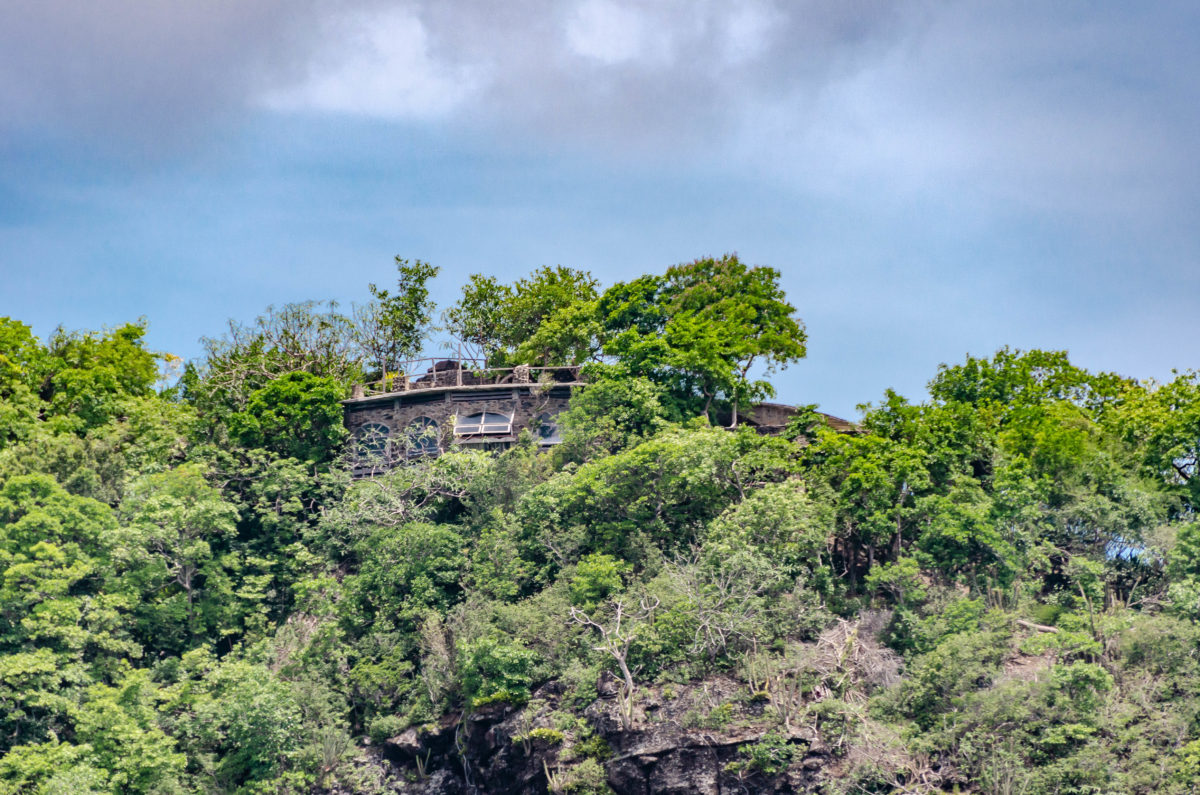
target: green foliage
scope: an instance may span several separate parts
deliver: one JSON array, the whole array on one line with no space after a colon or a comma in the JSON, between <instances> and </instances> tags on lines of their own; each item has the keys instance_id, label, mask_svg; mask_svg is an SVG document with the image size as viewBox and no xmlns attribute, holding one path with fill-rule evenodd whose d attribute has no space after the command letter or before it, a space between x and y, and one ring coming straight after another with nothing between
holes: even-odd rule
<instances>
[{"instance_id":1,"label":"green foliage","mask_svg":"<svg viewBox=\"0 0 1200 795\"><path fill-rule=\"evenodd\" d=\"M428 610L444 611L457 602L462 593L462 580L466 567L463 538L446 525L414 523L396 528L379 528L360 544L362 562L358 574L346 579L344 585L347 596L344 609L347 624L355 628L371 622L413 630Z\"/></svg>"},{"instance_id":2,"label":"green foliage","mask_svg":"<svg viewBox=\"0 0 1200 795\"><path fill-rule=\"evenodd\" d=\"M883 703L914 721L918 726L927 729L941 721L944 714L961 707L965 698L972 692L988 686L997 674L999 666L1005 654L1002 635L994 632L953 633L931 650L914 658L909 667L904 681L896 688L885 695Z\"/></svg>"},{"instance_id":3,"label":"green foliage","mask_svg":"<svg viewBox=\"0 0 1200 795\"><path fill-rule=\"evenodd\" d=\"M746 757L746 766L751 770L767 775L775 775L787 769L793 758L795 750L780 733L769 732L753 744L743 746L740 750Z\"/></svg>"},{"instance_id":4,"label":"green foliage","mask_svg":"<svg viewBox=\"0 0 1200 795\"><path fill-rule=\"evenodd\" d=\"M593 553L584 557L577 565L570 586L571 602L585 611L592 611L601 602L623 588L622 574L629 568L610 555L603 553Z\"/></svg>"},{"instance_id":5,"label":"green foliage","mask_svg":"<svg viewBox=\"0 0 1200 795\"><path fill-rule=\"evenodd\" d=\"M220 586L229 576L229 562L221 552L227 541L235 535L238 510L209 485L197 467L186 467L146 476L134 482L122 507L122 526L114 534L121 589L136 596L137 635L143 643L157 649L186 650L198 636L218 634L223 615L222 602L228 596Z\"/></svg>"},{"instance_id":6,"label":"green foliage","mask_svg":"<svg viewBox=\"0 0 1200 795\"><path fill-rule=\"evenodd\" d=\"M579 795L607 795L612 792L607 783L607 775L601 764L594 759L588 758L564 771L558 778L560 785L557 791Z\"/></svg>"},{"instance_id":7,"label":"green foliage","mask_svg":"<svg viewBox=\"0 0 1200 795\"><path fill-rule=\"evenodd\" d=\"M314 463L327 462L337 454L339 445L348 435L342 423L343 411L340 401L346 396L343 387L333 378L317 376L306 372L291 372L271 381L264 387L251 393L245 410L231 415L228 420L231 435L243 446L267 449L280 455Z\"/></svg>"},{"instance_id":8,"label":"green foliage","mask_svg":"<svg viewBox=\"0 0 1200 795\"><path fill-rule=\"evenodd\" d=\"M367 287L374 301L355 310L355 335L364 352L368 365L385 374L396 369L401 361L418 355L429 331L434 305L429 296L428 282L437 276L441 269L419 260L412 262L397 256L395 260L398 275L395 293L372 284Z\"/></svg>"},{"instance_id":9,"label":"green foliage","mask_svg":"<svg viewBox=\"0 0 1200 795\"><path fill-rule=\"evenodd\" d=\"M208 343L205 360L188 365L179 389L153 391L173 359L144 349L144 323L37 339L23 323L0 318L0 793L358 792L388 779L373 746L412 727L448 726L464 711L527 703L539 686L556 711L539 702L518 738L545 755L548 789L604 793L609 748L597 717L613 710L635 732L684 710L711 733L758 732L729 773L778 776L794 761L792 737L814 732L837 758L840 779L819 782L828 790L1187 793L1200 773L1200 531L1195 521L1199 378L1190 372L1159 386L1077 369L1062 352L1006 350L939 369L924 404L887 392L850 433L836 433L811 406L801 408L782 438L709 427L700 414L736 420L746 403L770 392L760 374L804 356L805 334L772 269L748 267L732 256L684 264L601 291L588 273L548 267L508 284L477 275L445 317L452 331L498 365L586 363L587 382L560 417L563 445L546 455L527 437L502 454L454 451L355 482L344 464L341 399L367 366L389 371L428 337L432 266L397 260L398 282L349 315L322 303L287 305ZM738 711L724 689L736 674L746 680ZM422 763L460 770L438 751Z\"/></svg>"},{"instance_id":10,"label":"green foliage","mask_svg":"<svg viewBox=\"0 0 1200 795\"><path fill-rule=\"evenodd\" d=\"M123 325L104 334L66 332L60 328L49 343L41 390L42 399L47 403L47 414L64 420L81 430L101 425L121 412L126 399L147 396L158 377L156 355L144 349L145 323Z\"/></svg>"},{"instance_id":11,"label":"green foliage","mask_svg":"<svg viewBox=\"0 0 1200 795\"><path fill-rule=\"evenodd\" d=\"M370 724L367 733L373 743L380 744L393 737L397 736L407 728L409 722L402 717L395 715L382 715L373 720Z\"/></svg>"},{"instance_id":12,"label":"green foliage","mask_svg":"<svg viewBox=\"0 0 1200 795\"><path fill-rule=\"evenodd\" d=\"M540 268L528 277L506 286L491 276L472 275L459 301L445 312L445 317L449 330L457 339L481 351L493 367L521 363L542 365L571 364L583 361L596 350L595 335L598 331L590 304L596 297L597 282L590 274L561 266Z\"/></svg>"},{"instance_id":13,"label":"green foliage","mask_svg":"<svg viewBox=\"0 0 1200 795\"><path fill-rule=\"evenodd\" d=\"M633 448L556 475L526 494L517 511L526 536L553 547L567 560L592 550L638 562L645 562L650 545L673 551L697 541L704 526L743 494L763 484L784 479L793 467L792 447L781 441L748 433L729 433L716 428L663 434Z\"/></svg>"},{"instance_id":14,"label":"green foliage","mask_svg":"<svg viewBox=\"0 0 1200 795\"><path fill-rule=\"evenodd\" d=\"M362 377L363 354L353 320L340 312L334 303L303 302L276 308L270 307L250 325L231 322L224 337L203 339L206 355L201 367L189 367L182 380L184 396L197 408L203 421L200 429L206 441L223 442L224 422L230 414L245 410L251 395L274 379L290 373L306 373L346 385Z\"/></svg>"},{"instance_id":15,"label":"green foliage","mask_svg":"<svg viewBox=\"0 0 1200 795\"><path fill-rule=\"evenodd\" d=\"M573 394L569 408L558 416L557 420L561 427L562 442L555 454L567 461L584 462L601 456L614 454L654 436L668 427L667 410L663 402L665 395L663 388L646 378L634 376L619 368L602 368L597 366L587 369L588 388Z\"/></svg>"},{"instance_id":16,"label":"green foliage","mask_svg":"<svg viewBox=\"0 0 1200 795\"><path fill-rule=\"evenodd\" d=\"M523 704L529 700L535 659L531 651L518 644L504 642L494 637L484 637L462 645L458 650L460 678L466 703L473 708L478 708L494 703Z\"/></svg>"},{"instance_id":17,"label":"green foliage","mask_svg":"<svg viewBox=\"0 0 1200 795\"><path fill-rule=\"evenodd\" d=\"M780 272L763 266L747 267L734 254L672 266L663 276L649 276L613 286L599 298L598 311L605 328L604 352L616 357L632 374L645 376L662 384L691 409L707 415L715 400L729 401L736 407L774 393L767 381L749 379L750 370L758 363L769 372L805 357L806 334L778 283Z\"/></svg>"}]
</instances>

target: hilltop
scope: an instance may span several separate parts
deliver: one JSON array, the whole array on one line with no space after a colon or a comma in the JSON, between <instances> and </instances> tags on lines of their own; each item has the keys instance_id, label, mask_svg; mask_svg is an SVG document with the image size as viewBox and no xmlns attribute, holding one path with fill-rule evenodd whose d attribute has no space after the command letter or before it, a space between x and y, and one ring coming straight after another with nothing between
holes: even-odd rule
<instances>
[{"instance_id":1,"label":"hilltop","mask_svg":"<svg viewBox=\"0 0 1200 795\"><path fill-rule=\"evenodd\" d=\"M17 319L0 321L0 793L910 792L1190 793L1200 778L1200 478L1200 379L1189 371L1162 385L1078 369L1064 352L1004 350L938 368L921 403L887 392L850 425L802 405L776 423L747 413L772 395L770 372L803 360L807 336L774 271L726 257L699 260L603 289L588 273L548 267L509 284L476 275L438 321L426 285L438 269L398 259L397 282L348 312L320 303L288 305L206 341L205 359L184 364L144 347L145 324L38 339ZM400 405L390 396L427 373L404 366L442 334L491 373L563 369L550 436L539 436L534 408L520 424L443 411L436 437L401 434L413 417L383 417L384 439L347 429L348 405ZM534 379L507 381L509 391L539 392Z\"/></svg>"}]
</instances>

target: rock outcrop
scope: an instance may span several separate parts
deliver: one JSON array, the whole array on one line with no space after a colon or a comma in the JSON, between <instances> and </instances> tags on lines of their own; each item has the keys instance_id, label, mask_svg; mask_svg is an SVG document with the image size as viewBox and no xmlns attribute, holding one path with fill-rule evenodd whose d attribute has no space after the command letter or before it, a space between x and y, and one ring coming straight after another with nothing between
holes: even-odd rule
<instances>
[{"instance_id":1,"label":"rock outcrop","mask_svg":"<svg viewBox=\"0 0 1200 795\"><path fill-rule=\"evenodd\" d=\"M515 795L530 793L603 791L604 784L619 795L722 795L726 793L809 792L818 784L831 756L813 733L797 730L773 733L787 744L789 763L767 773L750 766L745 749L761 741L770 728L761 706L742 706L737 722L725 717L737 686L729 681L684 687L678 695L668 687L645 691L631 726L623 726L615 696L600 682L601 697L583 711L581 724L565 731L554 726L554 719L572 713L560 709L563 693L560 684L552 682L540 688L523 708L495 704L437 726L410 729L386 742L380 750L393 766L406 772L410 781L396 783L396 791L424 795ZM594 776L588 781L579 780L579 771L585 767Z\"/></svg>"}]
</instances>

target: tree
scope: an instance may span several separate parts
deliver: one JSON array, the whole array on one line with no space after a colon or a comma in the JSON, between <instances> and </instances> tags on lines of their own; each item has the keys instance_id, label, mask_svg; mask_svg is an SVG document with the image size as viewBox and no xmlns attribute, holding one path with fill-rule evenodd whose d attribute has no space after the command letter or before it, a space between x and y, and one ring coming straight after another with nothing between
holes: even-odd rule
<instances>
[{"instance_id":1,"label":"tree","mask_svg":"<svg viewBox=\"0 0 1200 795\"><path fill-rule=\"evenodd\" d=\"M249 325L231 321L226 334L219 338L202 338L206 357L199 368L189 366L184 375L184 395L217 425L230 413L244 410L252 394L273 380L290 373L306 373L348 385L362 379L362 356L359 336L351 319L338 311L337 303L308 301L269 308Z\"/></svg>"},{"instance_id":2,"label":"tree","mask_svg":"<svg viewBox=\"0 0 1200 795\"><path fill-rule=\"evenodd\" d=\"M594 649L611 657L617 665L622 677L620 712L623 726L627 730L632 727L635 690L633 672L629 666L630 646L644 627L649 625L660 603L657 598L642 598L636 608L630 609L624 598L615 598L612 602L612 619L603 623L597 621L575 606L570 607L570 618L577 624L594 629L599 633L601 641Z\"/></svg>"},{"instance_id":3,"label":"tree","mask_svg":"<svg viewBox=\"0 0 1200 795\"><path fill-rule=\"evenodd\" d=\"M445 312L448 331L457 339L480 351L490 365L525 364L554 365L579 363L598 350L595 334L599 332L591 302L596 298L598 282L587 272L558 266L540 268L528 277L506 286L493 277L474 274L464 288L461 299Z\"/></svg>"},{"instance_id":4,"label":"tree","mask_svg":"<svg viewBox=\"0 0 1200 795\"><path fill-rule=\"evenodd\" d=\"M214 605L207 590L220 579L221 560L219 554L221 545L236 534L237 510L210 486L197 468L189 466L141 478L130 486L130 494L122 505L123 524L116 536L118 543L115 553L124 570L121 579L141 597L137 610L143 635L149 643L178 648L209 629L206 615Z\"/></svg>"},{"instance_id":5,"label":"tree","mask_svg":"<svg viewBox=\"0 0 1200 795\"><path fill-rule=\"evenodd\" d=\"M398 370L403 360L413 358L419 353L428 334L434 306L429 294L428 281L438 275L440 268L419 260L412 262L397 256L395 260L398 275L396 288L394 292L370 284L368 289L374 300L362 306L356 306L354 312L355 332L368 366L378 371L385 380L389 372Z\"/></svg>"},{"instance_id":6,"label":"tree","mask_svg":"<svg viewBox=\"0 0 1200 795\"><path fill-rule=\"evenodd\" d=\"M345 387L332 378L319 376L304 372L291 372L275 379L251 394L244 411L230 415L228 422L231 435L246 447L264 448L282 455L310 463L326 463L335 457L347 434L343 424L343 410L340 402L345 396Z\"/></svg>"},{"instance_id":7,"label":"tree","mask_svg":"<svg viewBox=\"0 0 1200 795\"><path fill-rule=\"evenodd\" d=\"M448 526L414 522L397 528L377 528L362 542L360 552L362 562L360 572L345 583L349 602L356 612L348 612L349 623L361 629L376 622L381 626L392 626L411 631L420 625L422 617L431 610L444 611L461 599L463 574L468 566L463 553L464 539Z\"/></svg>"},{"instance_id":8,"label":"tree","mask_svg":"<svg viewBox=\"0 0 1200 795\"><path fill-rule=\"evenodd\" d=\"M707 258L669 268L663 276L646 277L610 288L599 300L597 310L605 327L604 353L615 357L635 375L644 375L666 385L684 402L697 402L698 413L708 416L715 400L727 401L732 407L732 425L737 425L738 408L774 392L767 381L750 379L750 371L759 364L767 373L805 357L806 333L779 285L780 272L769 267L748 267L732 254L718 259Z\"/></svg>"},{"instance_id":9,"label":"tree","mask_svg":"<svg viewBox=\"0 0 1200 795\"><path fill-rule=\"evenodd\" d=\"M1093 417L1122 397L1129 389L1137 387L1131 380L1110 373L1092 374L1072 364L1065 351L1022 350L1003 347L990 358L967 357L962 365L939 365L937 376L927 385L934 402L954 402L999 407L1006 416L1025 408L1053 401L1066 401L1085 409Z\"/></svg>"},{"instance_id":10,"label":"tree","mask_svg":"<svg viewBox=\"0 0 1200 795\"><path fill-rule=\"evenodd\" d=\"M103 333L89 332L68 332L60 327L51 338L41 370L40 396L45 403L44 414L68 421L78 432L98 426L121 414L127 399L149 396L159 376L157 362L161 356L145 349L143 341L147 328L144 321L137 323L128 323Z\"/></svg>"},{"instance_id":11,"label":"tree","mask_svg":"<svg viewBox=\"0 0 1200 795\"><path fill-rule=\"evenodd\" d=\"M71 495L45 474L13 477L0 485L0 754L16 743L40 742L53 733L63 733L73 706L90 680L89 672L103 672L117 656L139 657L142 650L128 640L127 612L132 601L100 590L104 575L112 568L109 553L115 521L110 507L87 498Z\"/></svg>"},{"instance_id":12,"label":"tree","mask_svg":"<svg viewBox=\"0 0 1200 795\"><path fill-rule=\"evenodd\" d=\"M1177 486L1193 509L1200 505L1200 415L1200 372L1189 371L1177 374L1170 382L1161 385L1151 384L1145 391L1129 393L1127 400L1114 414L1110 424L1141 451L1145 466L1164 482Z\"/></svg>"},{"instance_id":13,"label":"tree","mask_svg":"<svg viewBox=\"0 0 1200 795\"><path fill-rule=\"evenodd\" d=\"M0 450L12 442L29 438L36 426L41 406L39 395L42 369L47 366L48 354L27 325L7 317L0 317Z\"/></svg>"},{"instance_id":14,"label":"tree","mask_svg":"<svg viewBox=\"0 0 1200 795\"><path fill-rule=\"evenodd\" d=\"M615 453L644 441L669 427L666 408L663 403L665 389L647 378L632 375L618 367L591 365L587 368L588 387L572 394L569 408L556 418L562 429L562 443L555 451L562 459L580 462Z\"/></svg>"}]
</instances>

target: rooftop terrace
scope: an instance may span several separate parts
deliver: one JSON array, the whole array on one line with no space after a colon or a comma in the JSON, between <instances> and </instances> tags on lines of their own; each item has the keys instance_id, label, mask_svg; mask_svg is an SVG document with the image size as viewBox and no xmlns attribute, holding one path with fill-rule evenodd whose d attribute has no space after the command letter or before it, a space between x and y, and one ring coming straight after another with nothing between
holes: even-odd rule
<instances>
[{"instance_id":1,"label":"rooftop terrace","mask_svg":"<svg viewBox=\"0 0 1200 795\"><path fill-rule=\"evenodd\" d=\"M350 402L413 392L489 390L502 386L539 386L545 388L557 386L575 386L583 384L580 366L539 367L524 365L503 368L487 367L477 360L465 359L423 359L403 363L401 371L386 378L354 386Z\"/></svg>"}]
</instances>

